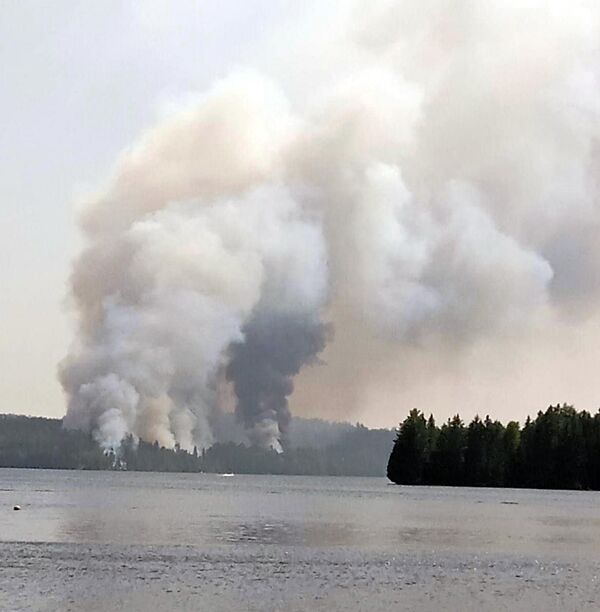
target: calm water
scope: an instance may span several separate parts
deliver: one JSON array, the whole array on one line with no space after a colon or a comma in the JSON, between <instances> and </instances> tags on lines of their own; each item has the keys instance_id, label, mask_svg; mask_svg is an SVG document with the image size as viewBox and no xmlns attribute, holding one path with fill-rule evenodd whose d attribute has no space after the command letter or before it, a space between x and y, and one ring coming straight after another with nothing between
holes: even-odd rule
<instances>
[{"instance_id":1,"label":"calm water","mask_svg":"<svg viewBox=\"0 0 600 612\"><path fill-rule=\"evenodd\" d=\"M4 609L103 609L109 605L143 609L150 605L157 609L295 609L385 609L394 604L420 608L505 609L597 609L595 590L600 550L600 493L392 486L383 478L354 478L198 475L28 470L0 470L0 553L5 560L0 570L0 605ZM23 508L19 513L11 509L16 503Z\"/></svg>"}]
</instances>

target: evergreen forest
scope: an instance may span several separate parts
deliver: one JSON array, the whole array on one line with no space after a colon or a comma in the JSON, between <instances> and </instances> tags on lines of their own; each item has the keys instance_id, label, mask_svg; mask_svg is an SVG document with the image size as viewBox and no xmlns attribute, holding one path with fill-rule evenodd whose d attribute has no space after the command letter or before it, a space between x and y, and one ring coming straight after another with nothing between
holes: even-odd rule
<instances>
[{"instance_id":1,"label":"evergreen forest","mask_svg":"<svg viewBox=\"0 0 600 612\"><path fill-rule=\"evenodd\" d=\"M593 415L564 404L549 407L521 425L515 421L504 424L487 416L483 419L475 417L468 425L457 415L438 426L432 416L426 417L420 410L412 410L396 431L380 429L370 429L362 425L335 424L317 420L297 419L296 442L281 453L249 446L240 441L218 442L205 449L166 448L128 436L116 451L105 452L88 433L64 429L60 419L6 415L0 415L0 467L106 470L119 470L253 474L371 476L384 475L387 462L387 476L393 483L410 485L478 486L600 490L600 412Z\"/></svg>"},{"instance_id":2,"label":"evergreen forest","mask_svg":"<svg viewBox=\"0 0 600 612\"><path fill-rule=\"evenodd\" d=\"M388 478L396 484L541 488L546 489L600 489L600 411L594 415L565 404L550 407L538 413L535 419L527 418L522 428L514 420L505 425L487 416L483 420L476 416L467 426L458 414L438 427L433 417L426 418L422 412L413 409L399 426L387 468Z\"/></svg>"},{"instance_id":3,"label":"evergreen forest","mask_svg":"<svg viewBox=\"0 0 600 612\"><path fill-rule=\"evenodd\" d=\"M302 446L293 445L282 454L232 441L216 443L205 449L194 448L191 452L175 446L172 450L128 436L117 450L105 452L90 434L63 428L61 419L9 415L0 415L0 467L183 472L205 472L247 474L280 474L377 476L383 475L395 432L388 429L370 429L362 425L336 424L316 420L298 419L297 428L301 431L296 435Z\"/></svg>"}]
</instances>

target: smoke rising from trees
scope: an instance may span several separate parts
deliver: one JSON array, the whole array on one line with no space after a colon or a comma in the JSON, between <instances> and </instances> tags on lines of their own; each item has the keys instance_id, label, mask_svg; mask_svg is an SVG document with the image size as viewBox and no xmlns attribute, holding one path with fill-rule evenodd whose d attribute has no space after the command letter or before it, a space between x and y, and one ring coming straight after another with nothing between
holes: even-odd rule
<instances>
[{"instance_id":1,"label":"smoke rising from trees","mask_svg":"<svg viewBox=\"0 0 600 612\"><path fill-rule=\"evenodd\" d=\"M293 378L305 364L310 364L325 347L327 327L318 320L286 314L278 314L259 310L243 329L244 341L232 343L230 360L226 372L228 379L232 381L237 399L236 414L247 429L250 440L260 446L282 450L282 446L286 441L291 416L286 398L293 392Z\"/></svg>"},{"instance_id":2,"label":"smoke rising from trees","mask_svg":"<svg viewBox=\"0 0 600 612\"><path fill-rule=\"evenodd\" d=\"M319 55L328 77L293 97L273 80L253 70L241 70L219 81L184 109L147 132L118 159L111 180L88 202L80 220L87 244L73 267L72 291L79 318L78 334L59 374L69 400L66 426L90 430L104 446L116 446L127 433L162 445L205 446L213 441L225 378L233 384L237 414L253 442L278 449L285 440L294 376L324 358L341 377L320 376L311 393L336 406L336 416L344 418L344 401L369 379L374 385L393 362L404 368L409 347L423 347L432 355L445 355L474 345L482 339L524 334L533 329L549 329L565 315L580 320L593 315L600 282L600 259L597 246L600 107L598 57L600 11L594 3L448 2L431 0L415 11L412 3L381 1L357 6L357 13L337 21L329 39L320 35L306 62Z\"/></svg>"}]
</instances>

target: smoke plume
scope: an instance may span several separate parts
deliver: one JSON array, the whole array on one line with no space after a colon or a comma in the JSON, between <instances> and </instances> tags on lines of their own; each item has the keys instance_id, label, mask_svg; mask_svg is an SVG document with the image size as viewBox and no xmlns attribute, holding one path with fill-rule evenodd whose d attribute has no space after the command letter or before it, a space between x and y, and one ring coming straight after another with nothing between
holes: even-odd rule
<instances>
[{"instance_id":1,"label":"smoke plume","mask_svg":"<svg viewBox=\"0 0 600 612\"><path fill-rule=\"evenodd\" d=\"M430 0L418 8L407 2L369 2L341 15L328 36L319 31L305 63L315 62L314 83L289 85L290 80L245 69L223 79L181 112L150 130L118 160L108 184L88 202L81 221L87 244L74 266L72 291L80 322L76 339L61 368L61 379L69 399L65 425L90 430L104 446L116 446L127 433L166 445L209 445L219 422L221 385L232 383L236 414L254 444L281 449L290 418L288 403L297 374L302 378L300 398L336 406L335 416L345 416L364 389L428 363L423 370L433 378L436 359L446 362L483 343L553 328L559 320L593 316L600 283L600 255L594 231L600 226L598 173L600 168L599 8L588 2L453 2Z\"/></svg>"},{"instance_id":2,"label":"smoke plume","mask_svg":"<svg viewBox=\"0 0 600 612\"><path fill-rule=\"evenodd\" d=\"M286 441L289 423L291 418L287 398L293 391L293 378L300 370L302 366L312 361L324 349L327 327L317 319L259 311L243 329L244 341L232 344L230 361L227 367L227 376L233 382L235 393L238 399L236 414L246 427L251 441L263 447L272 447L279 450Z\"/></svg>"}]
</instances>

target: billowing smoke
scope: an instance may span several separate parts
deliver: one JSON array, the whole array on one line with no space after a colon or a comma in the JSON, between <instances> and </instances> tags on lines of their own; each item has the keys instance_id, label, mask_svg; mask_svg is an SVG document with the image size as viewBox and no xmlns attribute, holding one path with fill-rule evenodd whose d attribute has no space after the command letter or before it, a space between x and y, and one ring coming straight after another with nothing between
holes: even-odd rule
<instances>
[{"instance_id":1,"label":"billowing smoke","mask_svg":"<svg viewBox=\"0 0 600 612\"><path fill-rule=\"evenodd\" d=\"M121 157L107 186L88 203L81 220L88 245L75 264L71 286L80 321L76 340L60 372L69 400L66 425L91 430L104 446L117 445L126 433L169 445L208 445L218 429L221 387L230 380L235 396L235 411L251 442L280 449L290 418L288 403L296 375L302 376L301 398L332 406L343 418L366 387L415 371L415 363L433 377L436 360L448 363L490 338L514 338L540 329L551 330L561 318L591 316L600 285L600 256L594 233L600 225L600 164L599 9L594 2L453 2L433 0L420 4L384 1L366 3L316 35L298 69L314 64L314 82L304 83L305 76L273 78L251 71L236 72L144 136ZM410 389L410 373L401 382Z\"/></svg>"},{"instance_id":2,"label":"billowing smoke","mask_svg":"<svg viewBox=\"0 0 600 612\"><path fill-rule=\"evenodd\" d=\"M293 377L298 374L302 366L313 361L325 346L327 328L319 319L312 316L291 316L287 313L259 310L243 329L244 341L232 344L230 361L227 367L227 376L233 382L235 393L238 399L236 414L246 427L251 440L261 446L281 450L281 444L285 443L291 417L287 399L293 390Z\"/></svg>"},{"instance_id":3,"label":"billowing smoke","mask_svg":"<svg viewBox=\"0 0 600 612\"><path fill-rule=\"evenodd\" d=\"M281 187L269 187L230 200L211 203L191 202L169 206L127 227L116 236L111 232L84 254L74 277L75 294L84 317L78 342L62 368L62 381L71 394L65 425L90 430L105 447L117 446L127 432L166 445L205 446L212 441L212 420L218 420L218 388L221 369L226 366L238 393L238 415L248 428L254 442L279 449L288 418L286 397L291 391L290 378L323 347L320 313L326 297L327 273L324 244L320 228ZM253 380L240 370L249 357ZM271 338L272 329L280 329L276 351Z\"/></svg>"}]
</instances>

